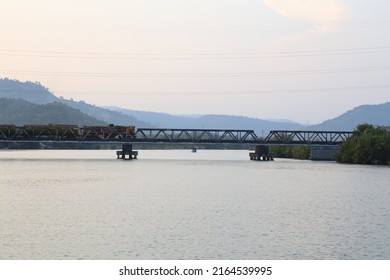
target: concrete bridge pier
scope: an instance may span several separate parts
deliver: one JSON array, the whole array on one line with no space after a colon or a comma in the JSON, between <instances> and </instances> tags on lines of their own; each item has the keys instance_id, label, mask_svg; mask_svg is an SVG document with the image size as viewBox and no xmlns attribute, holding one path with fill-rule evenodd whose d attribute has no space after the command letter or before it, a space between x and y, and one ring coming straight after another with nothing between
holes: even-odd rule
<instances>
[{"instance_id":1,"label":"concrete bridge pier","mask_svg":"<svg viewBox=\"0 0 390 280\"><path fill-rule=\"evenodd\" d=\"M132 144L123 144L122 146L122 150L116 152L117 156L117 159L123 159L123 160L127 159L131 160L133 159L137 159L138 155L138 151L134 151L133 148ZM128 156L128 158L125 157Z\"/></svg>"},{"instance_id":2,"label":"concrete bridge pier","mask_svg":"<svg viewBox=\"0 0 390 280\"><path fill-rule=\"evenodd\" d=\"M311 150L310 157L311 160L331 160L329 161L335 160L337 151L339 146L335 145L330 146L330 145L325 146L323 145L317 145L315 146L311 146Z\"/></svg>"}]
</instances>

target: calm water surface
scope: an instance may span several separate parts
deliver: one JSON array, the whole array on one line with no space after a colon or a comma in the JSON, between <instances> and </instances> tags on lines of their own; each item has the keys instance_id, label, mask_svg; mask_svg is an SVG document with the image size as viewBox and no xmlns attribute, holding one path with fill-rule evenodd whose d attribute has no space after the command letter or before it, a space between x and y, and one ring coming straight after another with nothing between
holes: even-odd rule
<instances>
[{"instance_id":1,"label":"calm water surface","mask_svg":"<svg viewBox=\"0 0 390 280\"><path fill-rule=\"evenodd\" d=\"M390 168L361 166L341 165L335 163L286 160L278 159L273 162L249 162L247 151L199 151L195 154L188 151L140 151L140 159L136 161L115 160L115 151L0 151L0 259L390 259Z\"/></svg>"}]
</instances>

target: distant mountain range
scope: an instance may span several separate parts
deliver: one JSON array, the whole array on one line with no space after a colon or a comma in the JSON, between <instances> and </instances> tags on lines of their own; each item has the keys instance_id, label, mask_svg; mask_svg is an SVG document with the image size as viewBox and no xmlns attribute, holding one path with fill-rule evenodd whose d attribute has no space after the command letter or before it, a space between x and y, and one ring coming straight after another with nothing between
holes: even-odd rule
<instances>
[{"instance_id":1,"label":"distant mountain range","mask_svg":"<svg viewBox=\"0 0 390 280\"><path fill-rule=\"evenodd\" d=\"M46 88L39 83L27 82L21 82L16 80L4 79L0 79L0 98L19 99L30 102L30 103L42 105L57 102L65 105L81 113L79 122L84 122L82 116L94 118L100 124L104 123L106 124L127 125L146 126L150 126L150 124L139 120L133 117L98 107L94 105L88 104L82 101L78 102L57 97ZM47 123L54 123L51 119L58 117L50 115L45 119L41 120ZM31 115L27 112L25 112L26 116L20 119L21 120L30 118L26 115ZM89 122L89 118L85 118L85 122ZM0 123L4 123L3 119L0 118ZM16 110L13 114L20 114ZM62 123L66 122L65 118Z\"/></svg>"},{"instance_id":2,"label":"distant mountain range","mask_svg":"<svg viewBox=\"0 0 390 280\"><path fill-rule=\"evenodd\" d=\"M307 126L288 120L266 120L241 116L219 115L174 115L163 113L140 111L110 106L104 108L89 104L82 101L78 102L57 97L41 84L7 79L0 79L0 123L29 124L33 123L90 124L102 125L100 124L134 125L138 127L183 128L232 129L254 129L257 135L266 135L271 130L353 130L358 124L365 123L384 126L390 126L390 102L377 105L363 105L348 111L340 116L317 125Z\"/></svg>"},{"instance_id":3,"label":"distant mountain range","mask_svg":"<svg viewBox=\"0 0 390 280\"><path fill-rule=\"evenodd\" d=\"M13 124L17 125L34 124L63 124L86 125L104 125L104 122L93 117L87 115L78 110L72 108L64 104L58 102L43 104L36 104L20 99L12 99L0 98L0 124Z\"/></svg>"},{"instance_id":4,"label":"distant mountain range","mask_svg":"<svg viewBox=\"0 0 390 280\"><path fill-rule=\"evenodd\" d=\"M364 105L360 106L348 111L341 115L333 119L325 121L319 125L315 125L311 126L312 129L317 130L351 130L360 124L366 123L381 126L390 126L390 102L376 105Z\"/></svg>"},{"instance_id":5,"label":"distant mountain range","mask_svg":"<svg viewBox=\"0 0 390 280\"><path fill-rule=\"evenodd\" d=\"M294 129L301 129L305 128L303 125L289 121L272 121L240 116L220 115L183 116L172 115L164 113L149 112L125 109L117 107L111 106L109 107L104 107L113 111L117 111L129 116L133 116L136 118L152 124L157 127L164 128L183 128L194 129L198 128L200 129L204 128L209 129L233 129L254 130L258 136L266 134L271 130L276 130L283 129L287 130Z\"/></svg>"}]
</instances>

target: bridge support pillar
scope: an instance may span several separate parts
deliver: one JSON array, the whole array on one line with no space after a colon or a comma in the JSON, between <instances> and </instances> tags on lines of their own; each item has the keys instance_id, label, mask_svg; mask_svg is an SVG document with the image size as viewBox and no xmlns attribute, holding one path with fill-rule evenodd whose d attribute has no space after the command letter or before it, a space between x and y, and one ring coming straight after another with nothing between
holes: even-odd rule
<instances>
[{"instance_id":1,"label":"bridge support pillar","mask_svg":"<svg viewBox=\"0 0 390 280\"><path fill-rule=\"evenodd\" d=\"M268 161L273 160L273 158L272 154L269 153L269 147L267 146L261 145L257 145L255 148L255 152L250 152L249 154L250 160L254 160L259 161L263 160L264 161Z\"/></svg>"},{"instance_id":2,"label":"bridge support pillar","mask_svg":"<svg viewBox=\"0 0 390 280\"><path fill-rule=\"evenodd\" d=\"M123 144L122 146L122 150L116 152L117 156L117 159L123 159L123 160L127 159L131 160L133 159L137 159L138 153L138 151L133 151L133 149L132 144ZM128 158L125 157L128 156Z\"/></svg>"},{"instance_id":3,"label":"bridge support pillar","mask_svg":"<svg viewBox=\"0 0 390 280\"><path fill-rule=\"evenodd\" d=\"M336 155L338 148L338 146L323 146L320 145L316 146L312 146L311 148L310 159L313 160L331 160L329 161L335 160Z\"/></svg>"}]
</instances>

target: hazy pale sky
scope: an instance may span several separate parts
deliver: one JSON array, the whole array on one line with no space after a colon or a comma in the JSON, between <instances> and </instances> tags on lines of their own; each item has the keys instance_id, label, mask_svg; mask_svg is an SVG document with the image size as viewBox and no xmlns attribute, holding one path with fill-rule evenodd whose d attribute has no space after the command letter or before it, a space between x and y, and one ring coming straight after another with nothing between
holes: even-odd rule
<instances>
[{"instance_id":1,"label":"hazy pale sky","mask_svg":"<svg viewBox=\"0 0 390 280\"><path fill-rule=\"evenodd\" d=\"M304 123L314 124L336 116L361 104L376 104L390 101L390 1L385 0L96 0L0 0L0 77L41 82L57 95L98 105L114 105L130 109L165 112L175 114L228 114L270 119L290 119Z\"/></svg>"}]
</instances>

